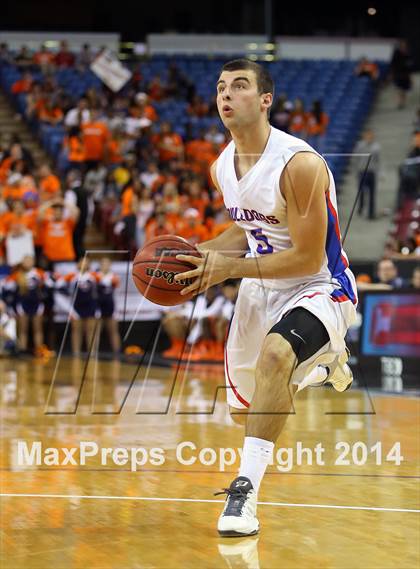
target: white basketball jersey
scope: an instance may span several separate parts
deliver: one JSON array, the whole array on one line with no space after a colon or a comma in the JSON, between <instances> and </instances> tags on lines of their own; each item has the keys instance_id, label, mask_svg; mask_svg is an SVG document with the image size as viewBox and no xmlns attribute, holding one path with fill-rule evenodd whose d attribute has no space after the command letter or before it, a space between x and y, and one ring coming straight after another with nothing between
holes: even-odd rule
<instances>
[{"instance_id":1,"label":"white basketball jersey","mask_svg":"<svg viewBox=\"0 0 420 569\"><path fill-rule=\"evenodd\" d=\"M286 250L292 246L287 223L286 202L280 189L280 179L282 171L292 157L298 152L305 151L316 152L308 143L272 127L265 149L257 162L238 182L234 164L235 146L232 140L218 158L216 168L217 181L222 191L225 205L231 217L246 233L249 249L247 256L257 257ZM296 278L262 279L262 284L269 288L282 289L300 286L306 283L333 283L337 285L337 301L351 300L355 305L357 300L354 276L348 268L348 260L341 246L341 239L338 221L335 185L332 173L327 166L330 182L326 197L326 206L328 214L328 226L324 261L320 270L317 274Z\"/></svg>"}]
</instances>

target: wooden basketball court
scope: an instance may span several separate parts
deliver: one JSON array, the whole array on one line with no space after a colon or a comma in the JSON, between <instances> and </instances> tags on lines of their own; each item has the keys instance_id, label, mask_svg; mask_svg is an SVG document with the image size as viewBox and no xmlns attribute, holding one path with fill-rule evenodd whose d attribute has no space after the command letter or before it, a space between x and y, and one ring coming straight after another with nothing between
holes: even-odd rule
<instances>
[{"instance_id":1,"label":"wooden basketball court","mask_svg":"<svg viewBox=\"0 0 420 569\"><path fill-rule=\"evenodd\" d=\"M224 401L222 367L178 369L141 368L116 361L85 364L84 360L64 359L56 367L56 361L0 360L0 380L2 404L1 487L2 567L15 569L120 568L356 568L418 568L420 527L418 453L419 401L407 396L393 396L361 389L339 394L324 388L307 390L296 396L295 413L288 418L287 427L276 447L291 448L295 454L292 467L288 470L286 449L280 456L280 461L269 467L259 495L259 517L262 530L258 536L239 539L219 538L215 526L223 504L223 496L212 495L235 478L240 458L220 449L238 449L242 444L242 428L231 423ZM136 455L138 461L147 460L134 471L121 450L118 464L110 459L104 465L99 455L86 458L86 465L65 463L62 450L58 464L20 465L17 447L23 443L41 442L43 452L48 447L76 449L84 441L102 448L144 449ZM302 452L302 465L296 465L297 442L307 449L324 448L321 465L312 452L312 464L306 464L310 451ZM396 442L400 443L401 462L398 466ZM340 454L349 464L335 464ZM221 455L225 463L225 472L220 472Z\"/></svg>"}]
</instances>

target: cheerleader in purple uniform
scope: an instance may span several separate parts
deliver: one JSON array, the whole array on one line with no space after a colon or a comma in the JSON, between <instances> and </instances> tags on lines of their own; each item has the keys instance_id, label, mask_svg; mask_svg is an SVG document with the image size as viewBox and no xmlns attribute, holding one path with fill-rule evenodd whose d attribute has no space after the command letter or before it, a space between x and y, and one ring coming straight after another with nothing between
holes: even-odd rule
<instances>
[{"instance_id":1,"label":"cheerleader in purple uniform","mask_svg":"<svg viewBox=\"0 0 420 569\"><path fill-rule=\"evenodd\" d=\"M4 288L4 293L13 298L13 306L17 317L19 349L24 352L28 352L28 336L30 323L32 323L32 331L34 350L35 355L42 356L46 350L44 343L43 326L43 316L44 312L43 293L46 281L46 275L43 270L35 267L34 257L28 255L24 257L22 261L15 271L5 279Z\"/></svg>"},{"instance_id":2,"label":"cheerleader in purple uniform","mask_svg":"<svg viewBox=\"0 0 420 569\"><path fill-rule=\"evenodd\" d=\"M81 258L78 263L78 271L65 275L62 279L66 286L68 293L73 297L73 305L70 314L72 329L71 339L73 356L79 357L81 352L83 337L85 339L87 352L94 348L92 343L95 335L95 329L96 325L98 304L97 299L97 281L96 274L90 270L90 261L86 258Z\"/></svg>"},{"instance_id":3,"label":"cheerleader in purple uniform","mask_svg":"<svg viewBox=\"0 0 420 569\"><path fill-rule=\"evenodd\" d=\"M114 291L120 285L120 280L116 274L111 271L111 260L106 257L101 260L100 269L96 274L98 295L98 304L101 315L101 319L107 331L112 349L115 355L120 352L121 342L118 327L118 323L114 316L115 305L114 296Z\"/></svg>"}]
</instances>

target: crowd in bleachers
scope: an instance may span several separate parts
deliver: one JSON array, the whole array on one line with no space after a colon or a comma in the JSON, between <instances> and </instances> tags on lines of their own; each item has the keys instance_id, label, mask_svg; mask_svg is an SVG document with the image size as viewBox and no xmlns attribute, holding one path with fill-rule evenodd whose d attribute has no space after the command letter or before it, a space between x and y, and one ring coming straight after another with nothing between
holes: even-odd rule
<instances>
[{"instance_id":1,"label":"crowd in bleachers","mask_svg":"<svg viewBox=\"0 0 420 569\"><path fill-rule=\"evenodd\" d=\"M400 258L405 259L420 257L420 108L419 108L412 126L412 142L406 158L399 166L399 182L396 207L393 223L386 246L386 254L391 257L396 259Z\"/></svg>"},{"instance_id":2,"label":"crowd in bleachers","mask_svg":"<svg viewBox=\"0 0 420 569\"><path fill-rule=\"evenodd\" d=\"M55 171L46 162L35 168L32 156L16 137L2 139L0 160L1 186L0 233L0 255L11 269L11 274L1 281L2 295L11 311L2 310L3 329L11 331L10 322L16 320L14 347L23 353L28 350L28 331L31 326L34 353L42 357L52 353L44 341L45 319L50 319L55 290L72 296L71 339L72 353L77 356L83 348L91 350L98 320L108 329L112 350L118 354L121 344L117 324L113 317L112 294L116 277L81 266L73 273L61 276L55 269L58 263L83 259L85 228L93 218L118 248L128 247L133 253L147 239L165 233L178 233L192 242L203 241L219 233L230 224L220 199L209 190L208 168L226 142L224 133L213 124L195 138L187 139L174 132L166 120L158 124L159 116L150 102L162 101L167 97L190 97L186 112L191 118L209 116L210 106L194 94L193 85L172 67L165 87L155 78L151 80L146 93L130 87L125 96L115 96L104 88L89 89L71 101L56 83L57 69L71 68L78 63L74 56L58 60L43 48L30 58L26 49L19 51L14 62L2 52L2 59L6 67L24 67L22 74L11 83L10 90L25 118L42 140L54 129L63 129ZM201 355L216 356L212 346L221 346L218 318L206 314L205 306L213 303L209 300L200 300L205 303L199 315L200 326L211 321L216 334L204 332L205 345L198 336L195 343ZM105 287L111 296L105 304L103 297ZM133 84L140 79L134 74Z\"/></svg>"},{"instance_id":3,"label":"crowd in bleachers","mask_svg":"<svg viewBox=\"0 0 420 569\"><path fill-rule=\"evenodd\" d=\"M414 267L410 277L406 278L400 276L397 264L390 257L384 257L378 261L373 275L361 272L356 275L357 286L359 291L389 290L408 289L413 289L420 290L420 265Z\"/></svg>"},{"instance_id":4,"label":"crowd in bleachers","mask_svg":"<svg viewBox=\"0 0 420 569\"><path fill-rule=\"evenodd\" d=\"M418 109L416 118L413 123L412 134L412 142L407 157L399 167L399 184L393 222L387 240L383 258L378 261L374 274L370 275L363 273L357 274L357 282L359 291L407 289L420 289L420 265L414 266L410 276L402 277L399 273L398 266L395 261L411 260L416 262L420 257L420 109ZM359 202L359 211L362 206Z\"/></svg>"},{"instance_id":5,"label":"crowd in bleachers","mask_svg":"<svg viewBox=\"0 0 420 569\"><path fill-rule=\"evenodd\" d=\"M118 94L104 86L88 67L96 55L87 44L79 54L73 54L63 41L58 52L53 53L44 46L34 53L24 47L17 53L11 53L5 45L0 46L0 81L20 116L26 121L54 161L54 169L48 162L35 166L32 156L17 137L3 137L0 143L0 256L13 269L8 278L6 299L15 310L18 320L19 348L26 350L29 319L33 327L32 337L36 353L47 354L53 347L45 348L37 317L38 311L51 319L53 291L60 287L74 297L76 317L72 319L72 349L74 354L80 354L83 337L87 351L92 345L100 305L100 269L79 268L71 277L64 277L55 270L57 263L82 259L85 252L84 240L87 227L93 222L114 248L130 250L131 255L149 239L167 233L181 235L193 244L216 236L232 223L221 197L212 187L209 178L209 166L229 141L218 116L213 87L222 61L197 58L157 58L131 66L132 78ZM322 61L282 61L270 63L270 70L284 91L276 98L271 114L271 124L304 139L325 154L337 180L343 172L346 158L339 155L351 150L370 105L380 68L375 64L357 73L352 62ZM222 315L219 325L214 318L214 302L228 301L235 293L235 285L219 291L218 300L209 295L203 302L198 336L194 331L195 353L219 359L226 320ZM183 308L166 316L163 325L172 342L166 357L178 355L187 315ZM120 344L116 323L103 313L113 351L119 352ZM21 318L16 307L25 305L34 285L37 300ZM328 88L333 79L335 89Z\"/></svg>"}]
</instances>

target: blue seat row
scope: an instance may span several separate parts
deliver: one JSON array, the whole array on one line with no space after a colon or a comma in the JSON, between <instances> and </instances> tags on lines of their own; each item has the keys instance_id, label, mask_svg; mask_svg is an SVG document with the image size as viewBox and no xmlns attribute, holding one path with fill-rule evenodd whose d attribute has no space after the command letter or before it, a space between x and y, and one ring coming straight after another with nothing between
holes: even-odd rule
<instances>
[{"instance_id":1,"label":"blue seat row","mask_svg":"<svg viewBox=\"0 0 420 569\"><path fill-rule=\"evenodd\" d=\"M314 99L322 100L324 108L330 117L330 122L324 143L324 151L328 154L327 160L338 182L344 172L348 159L340 155L351 151L360 133L361 128L372 103L375 87L369 79L356 77L353 72L355 63L351 61L316 60L282 60L263 64L270 70L275 82L276 94L285 93L290 101L300 97L308 109ZM209 102L215 97L215 85L221 67L225 61L222 57L207 59L197 56L186 57L184 56L174 57L157 56L141 63L140 68L144 89L153 77L159 76L164 84L168 78L169 64L175 62L178 68L186 74L196 87L196 92ZM153 103L161 121L170 121L175 131L185 138L187 134L197 138L202 130L214 124L219 128L223 128L219 117L191 117L187 112L188 103L184 100L171 99ZM60 69L55 72L56 81L68 94L78 100L88 88L101 86L99 78L90 70ZM64 131L63 127L46 127L42 126L39 131L42 142L48 152L57 157L60 151ZM1 65L0 70L0 82L4 90L10 93L13 83L21 77L20 71L13 65ZM26 106L26 97L22 94L14 98L20 113L24 114ZM386 70L386 66L382 61L379 65L382 76ZM39 72L33 74L36 80L41 80L43 75Z\"/></svg>"}]
</instances>

